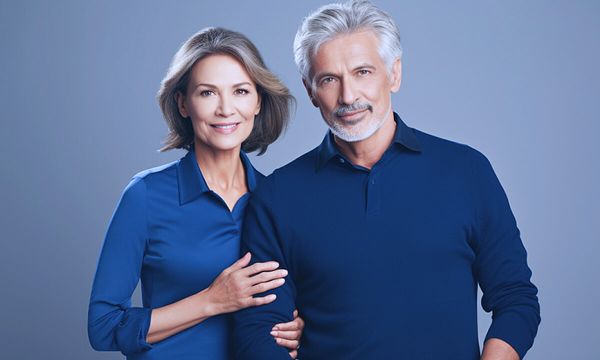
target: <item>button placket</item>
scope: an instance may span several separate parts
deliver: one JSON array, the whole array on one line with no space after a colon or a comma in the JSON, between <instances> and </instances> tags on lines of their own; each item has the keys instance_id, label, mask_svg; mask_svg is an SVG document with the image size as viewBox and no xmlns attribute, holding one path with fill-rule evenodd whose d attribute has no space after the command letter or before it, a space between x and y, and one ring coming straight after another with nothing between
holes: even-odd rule
<instances>
[{"instance_id":1,"label":"button placket","mask_svg":"<svg viewBox=\"0 0 600 360\"><path fill-rule=\"evenodd\" d=\"M378 172L373 168L369 174L367 185L367 215L374 215L378 214L380 210L381 198L380 184L378 182Z\"/></svg>"}]
</instances>

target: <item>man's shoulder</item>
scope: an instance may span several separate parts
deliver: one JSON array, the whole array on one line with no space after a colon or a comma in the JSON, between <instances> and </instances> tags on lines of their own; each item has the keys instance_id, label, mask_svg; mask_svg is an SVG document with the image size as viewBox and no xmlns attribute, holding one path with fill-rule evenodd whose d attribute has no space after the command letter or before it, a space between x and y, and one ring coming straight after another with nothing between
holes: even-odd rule
<instances>
[{"instance_id":1,"label":"man's shoulder","mask_svg":"<svg viewBox=\"0 0 600 360\"><path fill-rule=\"evenodd\" d=\"M291 189L296 189L300 187L306 182L307 178L313 176L316 172L316 159L318 147L316 147L283 166L274 170L270 175L261 178L258 184L257 192L255 192L256 196L261 197L273 195L277 191L288 191Z\"/></svg>"},{"instance_id":2,"label":"man's shoulder","mask_svg":"<svg viewBox=\"0 0 600 360\"><path fill-rule=\"evenodd\" d=\"M412 129L416 136L424 154L431 157L446 161L450 161L454 162L461 161L469 162L486 159L484 155L478 150L466 144L436 136L416 129Z\"/></svg>"},{"instance_id":3,"label":"man's shoulder","mask_svg":"<svg viewBox=\"0 0 600 360\"><path fill-rule=\"evenodd\" d=\"M273 173L268 176L267 179L271 179L290 180L294 178L300 178L299 180L316 172L316 162L318 147L316 147L305 153L283 166L274 170Z\"/></svg>"}]
</instances>

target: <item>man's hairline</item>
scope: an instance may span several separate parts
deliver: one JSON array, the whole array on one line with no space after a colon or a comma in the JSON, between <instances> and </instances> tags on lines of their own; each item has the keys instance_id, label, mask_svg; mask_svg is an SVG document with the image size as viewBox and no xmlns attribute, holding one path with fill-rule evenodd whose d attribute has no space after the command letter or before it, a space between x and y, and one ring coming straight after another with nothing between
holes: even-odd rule
<instances>
[{"instance_id":1,"label":"man's hairline","mask_svg":"<svg viewBox=\"0 0 600 360\"><path fill-rule=\"evenodd\" d=\"M393 69L393 65L397 60L401 60L401 57L397 57L388 65L386 61L382 55L380 49L381 43L381 39L375 28L367 26L363 26L355 30L339 33L331 37L319 44L312 50L310 55L307 60L309 69L308 74L309 79L306 79L302 74L303 81L306 81L310 86L313 93L316 91L316 85L314 82L315 77L312 73L312 60L313 58L319 50L321 46L337 38L344 36L348 36L364 32L371 32L376 37L377 41L377 53L382 61L386 66L386 72L388 77L391 78Z\"/></svg>"}]
</instances>

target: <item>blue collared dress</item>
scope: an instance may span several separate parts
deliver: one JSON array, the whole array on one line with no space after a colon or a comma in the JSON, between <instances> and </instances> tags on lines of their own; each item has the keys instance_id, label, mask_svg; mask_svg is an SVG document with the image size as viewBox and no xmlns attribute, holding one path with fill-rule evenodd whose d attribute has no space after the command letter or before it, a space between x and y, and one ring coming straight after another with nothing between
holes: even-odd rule
<instances>
[{"instance_id":1,"label":"blue collared dress","mask_svg":"<svg viewBox=\"0 0 600 360\"><path fill-rule=\"evenodd\" d=\"M119 350L130 359L198 359L227 360L231 358L230 315L216 316L155 344L150 344L145 341L150 324L151 309L165 306L207 288L219 273L239 258L240 232L249 193L242 196L231 211L220 197L208 188L192 150L182 159L160 167L144 171L134 176L124 192L110 222L98 263L90 300L88 318L88 333L91 344L97 350ZM258 181L264 177L254 169L246 155L242 151L241 158L246 170L246 182L250 192L254 190ZM139 281L141 281L143 307L132 307L131 297Z\"/></svg>"}]
</instances>

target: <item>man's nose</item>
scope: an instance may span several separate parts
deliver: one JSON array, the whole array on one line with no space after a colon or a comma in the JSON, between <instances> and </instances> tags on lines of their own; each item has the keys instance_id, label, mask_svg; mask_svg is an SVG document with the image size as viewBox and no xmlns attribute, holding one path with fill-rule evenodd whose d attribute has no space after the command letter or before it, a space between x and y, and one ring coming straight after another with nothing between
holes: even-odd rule
<instances>
[{"instance_id":1,"label":"man's nose","mask_svg":"<svg viewBox=\"0 0 600 360\"><path fill-rule=\"evenodd\" d=\"M358 100L357 94L354 82L350 79L343 79L341 82L341 89L339 101L340 105L350 105L354 103Z\"/></svg>"}]
</instances>

